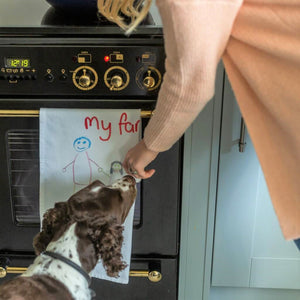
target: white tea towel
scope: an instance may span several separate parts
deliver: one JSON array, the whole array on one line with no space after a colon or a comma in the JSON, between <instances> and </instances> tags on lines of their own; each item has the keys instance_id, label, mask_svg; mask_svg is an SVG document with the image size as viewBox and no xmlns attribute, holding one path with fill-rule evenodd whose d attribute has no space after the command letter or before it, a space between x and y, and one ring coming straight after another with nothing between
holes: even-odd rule
<instances>
[{"instance_id":1,"label":"white tea towel","mask_svg":"<svg viewBox=\"0 0 300 300\"><path fill-rule=\"evenodd\" d=\"M128 150L138 142L141 134L140 125L140 110L90 109L40 109L40 214L41 218L47 209L52 208L56 202L65 201L73 194L98 178L106 185L125 175L121 163ZM134 205L130 211L124 224L124 242L122 248L123 259L128 265L126 269L119 273L119 278L114 278L107 276L100 260L91 274L94 277L121 283L128 283L131 253L132 231L134 212Z\"/></svg>"}]
</instances>

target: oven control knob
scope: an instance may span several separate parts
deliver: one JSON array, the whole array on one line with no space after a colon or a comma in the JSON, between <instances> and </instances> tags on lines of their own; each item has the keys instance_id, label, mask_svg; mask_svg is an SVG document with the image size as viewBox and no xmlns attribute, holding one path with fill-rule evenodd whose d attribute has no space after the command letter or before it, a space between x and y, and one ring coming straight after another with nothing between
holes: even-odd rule
<instances>
[{"instance_id":1,"label":"oven control knob","mask_svg":"<svg viewBox=\"0 0 300 300\"><path fill-rule=\"evenodd\" d=\"M53 82L54 81L54 77L53 74L49 73L47 73L44 78L45 78L45 80L49 82ZM29 75L30 76L29 79L31 79L31 76Z\"/></svg>"},{"instance_id":2,"label":"oven control knob","mask_svg":"<svg viewBox=\"0 0 300 300\"><path fill-rule=\"evenodd\" d=\"M124 89L128 86L130 79L128 71L124 68L119 66L115 66L110 68L105 72L104 77L104 81L106 86L112 91L119 91Z\"/></svg>"},{"instance_id":3,"label":"oven control knob","mask_svg":"<svg viewBox=\"0 0 300 300\"><path fill-rule=\"evenodd\" d=\"M161 74L159 70L151 66L145 66L138 70L138 71L136 75L136 82L138 86L142 89L149 91L151 91L155 90L160 86L162 79L162 78Z\"/></svg>"},{"instance_id":4,"label":"oven control knob","mask_svg":"<svg viewBox=\"0 0 300 300\"><path fill-rule=\"evenodd\" d=\"M88 88L89 87L91 83L91 79L89 73L88 75L85 68L83 71L83 75L80 76L78 82L79 85L84 88Z\"/></svg>"},{"instance_id":5,"label":"oven control knob","mask_svg":"<svg viewBox=\"0 0 300 300\"><path fill-rule=\"evenodd\" d=\"M144 79L143 81L143 85L148 89L153 88L155 85L155 81L154 77L150 76L153 74L151 74L151 70L148 70L147 75Z\"/></svg>"},{"instance_id":6,"label":"oven control knob","mask_svg":"<svg viewBox=\"0 0 300 300\"><path fill-rule=\"evenodd\" d=\"M90 90L94 88L97 84L98 80L98 75L96 71L92 68L88 66L82 66L73 71L73 77L72 75L73 82L76 87L81 90Z\"/></svg>"},{"instance_id":7,"label":"oven control knob","mask_svg":"<svg viewBox=\"0 0 300 300\"><path fill-rule=\"evenodd\" d=\"M121 76L119 75L116 75L112 76L110 83L111 83L111 89L120 88L123 84L123 80Z\"/></svg>"},{"instance_id":8,"label":"oven control knob","mask_svg":"<svg viewBox=\"0 0 300 300\"><path fill-rule=\"evenodd\" d=\"M68 78L68 76L64 73L58 78L62 81L66 81Z\"/></svg>"}]
</instances>

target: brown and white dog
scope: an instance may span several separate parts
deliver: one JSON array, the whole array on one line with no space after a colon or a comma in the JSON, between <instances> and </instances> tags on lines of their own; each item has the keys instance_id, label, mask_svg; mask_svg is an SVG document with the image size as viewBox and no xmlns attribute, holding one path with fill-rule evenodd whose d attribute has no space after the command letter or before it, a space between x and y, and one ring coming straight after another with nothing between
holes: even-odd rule
<instances>
[{"instance_id":1,"label":"brown and white dog","mask_svg":"<svg viewBox=\"0 0 300 300\"><path fill-rule=\"evenodd\" d=\"M130 176L125 176L110 186L105 186L101 181L96 181L73 195L68 201L56 203L54 208L48 210L44 215L41 232L35 237L33 242L37 258L24 274L7 282L0 286L0 299L29 300L51 299L60 300L67 300L71 299L86 300L91 299L92 294L87 280L80 272L64 262L44 254L44 251L58 254L66 258L82 268L87 273L91 272L101 257L108 276L117 277L120 271L124 269L126 265L122 258L121 250L123 241L123 224L136 197L136 186L135 179Z\"/></svg>"}]
</instances>

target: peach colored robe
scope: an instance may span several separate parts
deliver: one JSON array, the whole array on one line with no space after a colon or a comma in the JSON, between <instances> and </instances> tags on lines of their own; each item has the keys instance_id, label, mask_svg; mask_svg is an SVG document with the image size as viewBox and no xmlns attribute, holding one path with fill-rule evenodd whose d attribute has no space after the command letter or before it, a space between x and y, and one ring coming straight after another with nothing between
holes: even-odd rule
<instances>
[{"instance_id":1,"label":"peach colored robe","mask_svg":"<svg viewBox=\"0 0 300 300\"><path fill-rule=\"evenodd\" d=\"M157 151L164 151L170 148L181 136L213 95L217 64L222 57L229 78L262 167L274 207L286 240L300 238L300 0L156 0L163 21L166 53L166 71L154 115L146 128L144 140L148 148Z\"/></svg>"}]
</instances>

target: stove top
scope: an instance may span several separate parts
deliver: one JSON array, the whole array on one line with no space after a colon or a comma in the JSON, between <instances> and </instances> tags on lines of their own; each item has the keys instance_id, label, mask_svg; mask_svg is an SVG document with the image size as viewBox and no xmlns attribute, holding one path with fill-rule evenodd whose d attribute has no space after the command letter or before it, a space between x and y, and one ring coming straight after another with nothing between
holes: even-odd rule
<instances>
[{"instance_id":1,"label":"stove top","mask_svg":"<svg viewBox=\"0 0 300 300\"><path fill-rule=\"evenodd\" d=\"M30 34L34 35L43 33L46 34L83 34L123 34L123 31L113 23L106 20L103 16L95 14L69 14L65 12L57 10L52 7L44 0L0 0L0 35L2 36L6 34L15 35ZM153 4L148 15L133 34L133 35L141 33L161 33L162 29L161 20L156 6Z\"/></svg>"}]
</instances>

